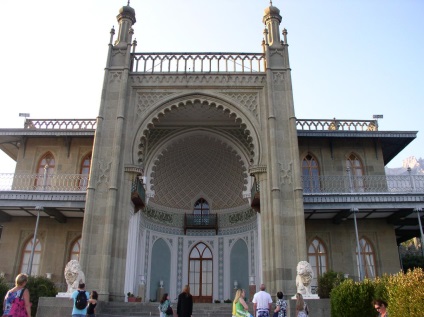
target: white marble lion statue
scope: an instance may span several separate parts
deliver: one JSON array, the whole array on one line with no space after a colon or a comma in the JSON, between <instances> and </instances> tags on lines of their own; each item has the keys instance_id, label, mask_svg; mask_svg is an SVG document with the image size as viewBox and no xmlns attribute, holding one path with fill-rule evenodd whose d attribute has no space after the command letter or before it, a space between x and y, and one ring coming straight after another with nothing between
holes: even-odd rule
<instances>
[{"instance_id":1,"label":"white marble lion statue","mask_svg":"<svg viewBox=\"0 0 424 317\"><path fill-rule=\"evenodd\" d=\"M312 294L311 290L311 286L314 274L311 265L306 261L300 261L297 266L297 273L296 282L297 292L303 295L304 296L311 296Z\"/></svg>"},{"instance_id":2,"label":"white marble lion statue","mask_svg":"<svg viewBox=\"0 0 424 317\"><path fill-rule=\"evenodd\" d=\"M76 290L78 289L78 285L81 283L85 283L85 276L81 269L81 267L78 261L76 260L72 260L67 263L67 264L64 271L65 279L67 283L67 292L65 293L72 293Z\"/></svg>"}]
</instances>

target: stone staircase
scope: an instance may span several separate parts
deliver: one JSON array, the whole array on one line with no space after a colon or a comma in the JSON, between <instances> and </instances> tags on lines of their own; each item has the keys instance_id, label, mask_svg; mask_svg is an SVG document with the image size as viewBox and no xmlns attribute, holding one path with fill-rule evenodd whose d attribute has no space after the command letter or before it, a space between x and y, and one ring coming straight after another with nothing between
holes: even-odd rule
<instances>
[{"instance_id":1,"label":"stone staircase","mask_svg":"<svg viewBox=\"0 0 424 317\"><path fill-rule=\"evenodd\" d=\"M159 311L158 309L159 303L134 303L112 302L101 302L96 309L96 316L101 317L141 317L152 316L159 317ZM211 304L194 304L192 317L231 317L232 304L228 303L215 303ZM176 317L176 302L172 306Z\"/></svg>"}]
</instances>

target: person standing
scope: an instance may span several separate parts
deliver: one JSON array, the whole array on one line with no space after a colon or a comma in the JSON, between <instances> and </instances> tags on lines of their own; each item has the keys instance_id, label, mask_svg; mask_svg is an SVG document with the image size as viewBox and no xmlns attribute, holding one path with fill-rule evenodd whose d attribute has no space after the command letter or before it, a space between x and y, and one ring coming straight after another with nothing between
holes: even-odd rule
<instances>
[{"instance_id":1,"label":"person standing","mask_svg":"<svg viewBox=\"0 0 424 317\"><path fill-rule=\"evenodd\" d=\"M253 302L254 306L254 317L268 317L270 316L270 312L272 308L272 299L269 293L265 292L266 288L265 284L261 284L260 287L260 291L254 294L252 302Z\"/></svg>"},{"instance_id":2,"label":"person standing","mask_svg":"<svg viewBox=\"0 0 424 317\"><path fill-rule=\"evenodd\" d=\"M171 307L171 302L168 293L164 293L161 300L160 301L159 309L160 311L160 317L165 317L170 316L172 315L167 315L166 312L169 307Z\"/></svg>"},{"instance_id":3,"label":"person standing","mask_svg":"<svg viewBox=\"0 0 424 317\"><path fill-rule=\"evenodd\" d=\"M373 301L374 307L377 311L379 313L378 317L388 317L389 315L387 311L388 303L384 301L379 299Z\"/></svg>"},{"instance_id":4,"label":"person standing","mask_svg":"<svg viewBox=\"0 0 424 317\"><path fill-rule=\"evenodd\" d=\"M233 312L234 316L239 317L244 317L248 316L249 317L250 315L248 311L248 306L245 301L244 299L245 295L245 290L243 289L238 289L236 292L235 299L234 297L233 305L235 305L235 309L233 309Z\"/></svg>"},{"instance_id":5,"label":"person standing","mask_svg":"<svg viewBox=\"0 0 424 317\"><path fill-rule=\"evenodd\" d=\"M306 303L303 298L303 296L299 293L297 293L296 296L296 317L307 317L309 313L307 304Z\"/></svg>"},{"instance_id":6,"label":"person standing","mask_svg":"<svg viewBox=\"0 0 424 317\"><path fill-rule=\"evenodd\" d=\"M89 294L86 290L85 292L85 283L81 283L78 285L78 289L72 293L71 298L71 300L72 298L74 303L72 311L72 317L86 317L87 312L88 300L90 295ZM77 298L80 292L84 294L81 295L84 295L85 293L86 299L86 304L84 308L80 308L80 309L76 307Z\"/></svg>"},{"instance_id":7,"label":"person standing","mask_svg":"<svg viewBox=\"0 0 424 317\"><path fill-rule=\"evenodd\" d=\"M178 317L190 317L192 316L193 304L193 299L191 294L190 293L190 289L189 285L185 285L183 289L182 293L180 293L178 297L177 308L177 313Z\"/></svg>"},{"instance_id":8,"label":"person standing","mask_svg":"<svg viewBox=\"0 0 424 317\"><path fill-rule=\"evenodd\" d=\"M88 301L87 314L87 316L91 317L95 317L95 308L97 304L98 297L98 293L96 291L92 291L90 297Z\"/></svg>"},{"instance_id":9,"label":"person standing","mask_svg":"<svg viewBox=\"0 0 424 317\"><path fill-rule=\"evenodd\" d=\"M282 291L279 292L277 292L277 298L276 307L274 311L274 317L276 313L278 317L287 317L287 303L283 298L284 295Z\"/></svg>"},{"instance_id":10,"label":"person standing","mask_svg":"<svg viewBox=\"0 0 424 317\"><path fill-rule=\"evenodd\" d=\"M31 315L31 307L29 290L26 287L28 279L28 275L21 273L16 276L15 281L15 286L6 293L3 304L3 316L9 316L12 306L14 299L19 298L23 299L24 303L24 308L28 317L32 316Z\"/></svg>"}]
</instances>

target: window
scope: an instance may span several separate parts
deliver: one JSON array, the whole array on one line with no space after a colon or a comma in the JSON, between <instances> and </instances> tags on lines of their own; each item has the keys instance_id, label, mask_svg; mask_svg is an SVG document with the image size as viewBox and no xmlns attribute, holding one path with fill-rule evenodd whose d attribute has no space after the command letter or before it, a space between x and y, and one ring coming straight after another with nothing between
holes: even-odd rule
<instances>
[{"instance_id":1,"label":"window","mask_svg":"<svg viewBox=\"0 0 424 317\"><path fill-rule=\"evenodd\" d=\"M375 265L375 255L374 250L372 246L369 241L365 238L361 238L359 242L360 242L360 247L361 249L360 254L364 271L364 277L369 278L375 278L376 276ZM358 274L360 271L358 253L357 247L356 249L356 253L358 269Z\"/></svg>"},{"instance_id":2,"label":"window","mask_svg":"<svg viewBox=\"0 0 424 317\"><path fill-rule=\"evenodd\" d=\"M33 244L33 238L32 238L28 240L28 241L25 245L22 256L20 268L20 272L27 273L29 265L32 250ZM36 238L32 264L31 275L38 275L42 247L40 241Z\"/></svg>"},{"instance_id":3,"label":"window","mask_svg":"<svg viewBox=\"0 0 424 317\"><path fill-rule=\"evenodd\" d=\"M318 277L322 275L327 272L327 252L325 247L321 240L316 237L311 243L308 248L308 261L311 265L314 272L314 278L312 282L312 286L318 286Z\"/></svg>"},{"instance_id":4,"label":"window","mask_svg":"<svg viewBox=\"0 0 424 317\"><path fill-rule=\"evenodd\" d=\"M203 298L208 299L204 302L211 302L212 298L213 273L212 262L212 253L208 246L203 243L199 243L190 251L189 266L189 283L192 294L198 302L198 298Z\"/></svg>"},{"instance_id":5,"label":"window","mask_svg":"<svg viewBox=\"0 0 424 317\"><path fill-rule=\"evenodd\" d=\"M319 192L320 190L319 170L319 166L317 161L315 157L310 154L308 154L303 158L302 165L303 187L304 192L307 193Z\"/></svg>"},{"instance_id":6,"label":"window","mask_svg":"<svg viewBox=\"0 0 424 317\"><path fill-rule=\"evenodd\" d=\"M364 174L362 162L360 160L356 155L352 153L347 159L346 162L346 167L349 168L352 181L350 184L351 188L354 192L363 192L364 190L364 180L363 176Z\"/></svg>"},{"instance_id":7,"label":"window","mask_svg":"<svg viewBox=\"0 0 424 317\"><path fill-rule=\"evenodd\" d=\"M55 160L53 155L49 152L48 152L41 158L37 166L37 170L36 172L37 174L35 182L35 189L38 190L45 190L51 188L52 184L52 176L54 172L55 168Z\"/></svg>"},{"instance_id":8,"label":"window","mask_svg":"<svg viewBox=\"0 0 424 317\"><path fill-rule=\"evenodd\" d=\"M90 171L91 161L91 154L92 153L88 154L83 158L81 162L81 166L80 171L81 177L79 181L79 186L78 186L80 190L84 190L87 188L88 184L88 179Z\"/></svg>"},{"instance_id":9,"label":"window","mask_svg":"<svg viewBox=\"0 0 424 317\"><path fill-rule=\"evenodd\" d=\"M199 225L205 225L209 224L209 216L210 208L208 203L205 199L201 198L194 204L193 214L194 216L194 224Z\"/></svg>"},{"instance_id":10,"label":"window","mask_svg":"<svg viewBox=\"0 0 424 317\"><path fill-rule=\"evenodd\" d=\"M70 255L69 257L69 261L71 260L75 260L80 261L80 257L81 243L81 237L74 241L74 242L71 247Z\"/></svg>"}]
</instances>

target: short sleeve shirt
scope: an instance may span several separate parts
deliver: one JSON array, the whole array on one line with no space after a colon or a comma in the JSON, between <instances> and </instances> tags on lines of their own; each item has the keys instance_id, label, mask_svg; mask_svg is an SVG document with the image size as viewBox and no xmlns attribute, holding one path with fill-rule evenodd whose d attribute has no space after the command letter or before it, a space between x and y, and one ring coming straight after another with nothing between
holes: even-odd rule
<instances>
[{"instance_id":1,"label":"short sleeve shirt","mask_svg":"<svg viewBox=\"0 0 424 317\"><path fill-rule=\"evenodd\" d=\"M269 304L273 302L271 297L270 294L264 291L258 291L254 296L252 302L257 304L256 310L268 310L269 308Z\"/></svg>"},{"instance_id":2,"label":"short sleeve shirt","mask_svg":"<svg viewBox=\"0 0 424 317\"><path fill-rule=\"evenodd\" d=\"M81 310L76 308L75 306L76 298L78 294L78 291L74 291L71 296L71 297L73 300L74 305L73 303L72 315L84 315L84 317L87 313L87 306L86 308ZM87 301L88 303L89 295L90 297L89 292L86 291Z\"/></svg>"}]
</instances>

